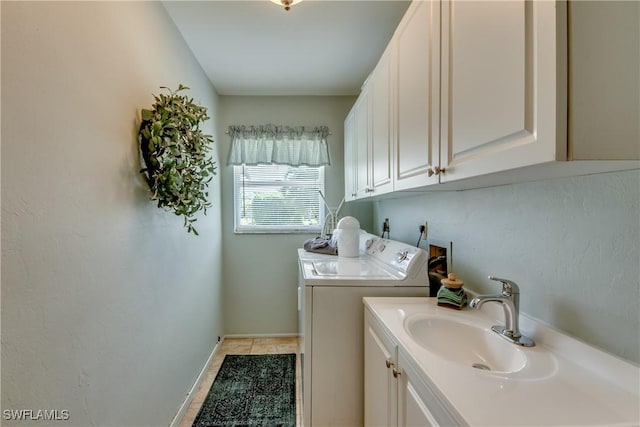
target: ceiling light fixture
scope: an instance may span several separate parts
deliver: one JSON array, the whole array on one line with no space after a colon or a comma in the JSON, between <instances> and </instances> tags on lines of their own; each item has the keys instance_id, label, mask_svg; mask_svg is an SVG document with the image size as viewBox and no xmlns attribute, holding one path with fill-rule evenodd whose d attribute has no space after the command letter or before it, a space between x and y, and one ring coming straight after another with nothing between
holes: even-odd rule
<instances>
[{"instance_id":1,"label":"ceiling light fixture","mask_svg":"<svg viewBox=\"0 0 640 427\"><path fill-rule=\"evenodd\" d=\"M276 4L284 6L284 9L288 11L292 5L294 5L302 1L303 0L269 0L272 2Z\"/></svg>"}]
</instances>

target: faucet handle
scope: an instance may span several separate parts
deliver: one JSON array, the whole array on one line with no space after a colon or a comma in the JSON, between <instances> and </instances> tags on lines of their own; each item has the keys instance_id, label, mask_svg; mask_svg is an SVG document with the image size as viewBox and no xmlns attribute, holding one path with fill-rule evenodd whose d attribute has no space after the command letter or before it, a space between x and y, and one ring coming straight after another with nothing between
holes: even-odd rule
<instances>
[{"instance_id":1,"label":"faucet handle","mask_svg":"<svg viewBox=\"0 0 640 427\"><path fill-rule=\"evenodd\" d=\"M508 296L510 296L514 294L519 294L519 288L517 284L511 280L499 278L494 276L488 276L489 279L494 281L498 281L502 283L503 289L503 295Z\"/></svg>"}]
</instances>

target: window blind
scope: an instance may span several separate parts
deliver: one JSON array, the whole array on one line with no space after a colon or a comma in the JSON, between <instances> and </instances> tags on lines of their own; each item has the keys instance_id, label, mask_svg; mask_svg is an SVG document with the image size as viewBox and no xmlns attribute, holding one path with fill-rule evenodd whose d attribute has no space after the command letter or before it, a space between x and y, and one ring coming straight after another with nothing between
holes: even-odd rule
<instances>
[{"instance_id":1,"label":"window blind","mask_svg":"<svg viewBox=\"0 0 640 427\"><path fill-rule=\"evenodd\" d=\"M309 233L321 231L324 215L324 205L321 199L320 191L324 192L324 167L293 166L272 164L251 166L245 165L234 166L235 233L268 233L301 232Z\"/></svg>"}]
</instances>

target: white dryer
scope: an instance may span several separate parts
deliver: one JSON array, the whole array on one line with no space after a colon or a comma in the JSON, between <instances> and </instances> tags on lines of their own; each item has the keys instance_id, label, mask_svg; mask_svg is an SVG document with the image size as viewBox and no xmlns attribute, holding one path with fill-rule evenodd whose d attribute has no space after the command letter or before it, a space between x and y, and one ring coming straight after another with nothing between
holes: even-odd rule
<instances>
[{"instance_id":1,"label":"white dryer","mask_svg":"<svg viewBox=\"0 0 640 427\"><path fill-rule=\"evenodd\" d=\"M346 426L362 426L364 421L364 319L363 296L429 296L427 265L428 257L425 251L407 244L363 233L361 240L361 256L357 258L344 258L307 252L303 249L298 249L300 271L299 292L299 332L303 338L303 410L305 427Z\"/></svg>"}]
</instances>

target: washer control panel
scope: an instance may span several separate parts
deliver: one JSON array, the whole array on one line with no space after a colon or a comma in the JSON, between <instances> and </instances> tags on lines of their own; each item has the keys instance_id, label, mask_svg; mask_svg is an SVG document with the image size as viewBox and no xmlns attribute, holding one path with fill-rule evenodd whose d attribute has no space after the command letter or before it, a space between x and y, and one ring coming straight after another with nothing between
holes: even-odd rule
<instances>
[{"instance_id":1,"label":"washer control panel","mask_svg":"<svg viewBox=\"0 0 640 427\"><path fill-rule=\"evenodd\" d=\"M371 256L377 261L397 271L404 276L413 276L423 269L427 262L428 257L425 251L421 249L402 242L387 239L370 235L368 235L364 246L367 255Z\"/></svg>"}]
</instances>

